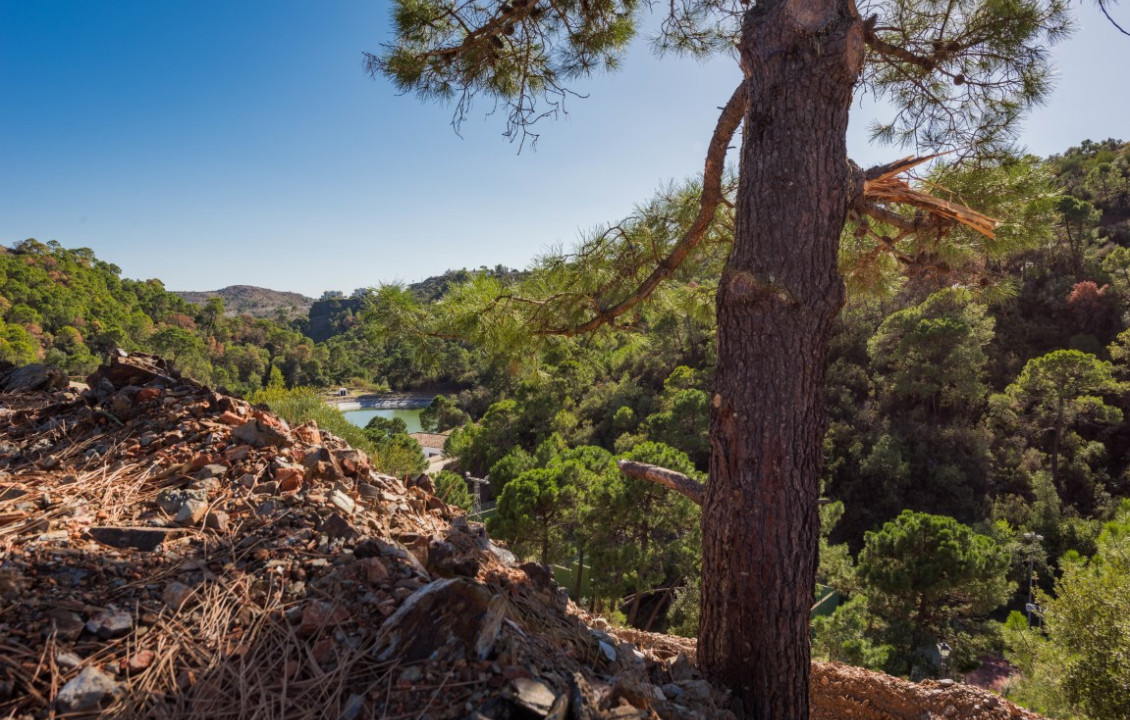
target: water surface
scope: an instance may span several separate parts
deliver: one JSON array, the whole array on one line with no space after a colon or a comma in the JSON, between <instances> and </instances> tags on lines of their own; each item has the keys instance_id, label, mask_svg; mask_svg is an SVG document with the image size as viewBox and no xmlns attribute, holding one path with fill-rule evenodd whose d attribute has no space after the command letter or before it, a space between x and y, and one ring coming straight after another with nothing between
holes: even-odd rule
<instances>
[{"instance_id":1,"label":"water surface","mask_svg":"<svg viewBox=\"0 0 1130 720\"><path fill-rule=\"evenodd\" d=\"M419 422L420 409L390 409L362 408L362 409L343 411L344 417L353 424L363 428L374 417L378 416L386 418L400 418L406 422L408 434L422 431Z\"/></svg>"}]
</instances>

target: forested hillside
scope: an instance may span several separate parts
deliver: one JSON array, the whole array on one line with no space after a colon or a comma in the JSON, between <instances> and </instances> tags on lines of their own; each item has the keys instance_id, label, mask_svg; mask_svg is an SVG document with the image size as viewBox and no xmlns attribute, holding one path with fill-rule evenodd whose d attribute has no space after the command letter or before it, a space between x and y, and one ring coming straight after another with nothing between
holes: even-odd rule
<instances>
[{"instance_id":1,"label":"forested hillside","mask_svg":"<svg viewBox=\"0 0 1130 720\"><path fill-rule=\"evenodd\" d=\"M829 412L818 598L837 591L815 622L815 651L825 657L918 677L943 671L937 640L952 647L948 670L969 671L984 653L1005 653L1026 671L1011 692L1044 712L1104 717L1130 678L1110 649L1130 641L1122 619L1102 634L1076 634L1064 617L1126 618L1127 574L1110 571L1123 561L1130 514L1130 161L1130 143L1086 141L1057 157L1012 159L957 172L941 164L921 179L936 190L999 221L989 240L956 227L906 238L858 219L844 232L841 268L850 290L832 341L826 391ZM616 457L652 463L705 481L715 352L714 296L731 229L726 214L696 251L651 299L592 334L556 332L590 309L590 299L635 286L651 258L664 256L693 212L696 188L674 188L638 208L632 219L595 235L572 255L546 258L522 274L502 268L455 272L411 288L392 286L319 300L309 318L286 325L265 318L228 317L221 299L193 307L155 281L131 281L90 252L27 240L0 255L0 359L17 364L44 359L76 373L88 372L113 345L162 353L188 374L237 392L344 384L443 391L423 417L428 430L452 431L447 448L462 471L489 476L498 505L489 528L521 554L567 570L576 596L638 627L692 634L697 622L699 508L686 498L619 473ZM439 486L456 488L460 479L445 475Z\"/></svg>"},{"instance_id":2,"label":"forested hillside","mask_svg":"<svg viewBox=\"0 0 1130 720\"><path fill-rule=\"evenodd\" d=\"M285 292L245 285L236 285L210 291L175 291L177 295L194 304L204 306L208 300L218 297L224 302L226 316L234 316L246 314L255 317L268 317L286 320L307 315L314 300L297 293Z\"/></svg>"},{"instance_id":3,"label":"forested hillside","mask_svg":"<svg viewBox=\"0 0 1130 720\"><path fill-rule=\"evenodd\" d=\"M949 670L973 669L983 653L1006 652L1027 672L1012 692L1045 711L1066 714L1094 711L1096 676L1106 690L1126 681L1126 669L1103 652L1130 637L1113 628L1102 642L1020 633L1025 614L1002 626L1010 611L1025 613L1040 627L1040 608L1078 602L1088 557L1111 553L1127 522L1122 503L1130 497L1130 144L1087 142L1045 162L1030 157L955 173L943 165L923 179L939 191L1000 221L991 239L979 239L972 232L892 240L863 222L853 224L843 238L842 270L849 281L850 301L837 320L826 389L831 422L826 441L824 526L819 581L839 591L839 611L817 620L815 649L822 656L914 676L941 672L937 641L950 645ZM650 302L634 307L626 321L587 335L554 333L583 311L589 297L616 297L607 287L638 285L642 257L664 257L693 193L676 189L637 209L632 219L594 236L573 255L541 262L529 276L509 285L481 277L451 289L443 299L424 304L406 292L384 287L374 299L369 319L392 333L413 337L419 357L454 348L453 336L474 338L483 353L474 367L474 387L435 402L429 419L438 430L459 425L467 414L476 421L454 429L448 448L468 472L489 474L499 507L489 527L527 556L590 574L579 584L595 605L622 610L626 622L693 634L697 612L698 508L681 496L619 474L614 455L705 477L714 357L713 291L726 243L724 228ZM1089 587L1097 608L1125 603L1126 581L1107 571Z\"/></svg>"},{"instance_id":4,"label":"forested hillside","mask_svg":"<svg viewBox=\"0 0 1130 720\"><path fill-rule=\"evenodd\" d=\"M367 290L351 300L329 297L314 303L309 315L293 318L256 316L239 303L230 312L221 296L205 298L200 306L167 289L158 278L143 281L122 278L120 267L99 259L89 248L67 249L55 241L43 243L30 238L9 248L0 247L0 361L17 365L42 360L78 376L91 372L113 347L159 353L199 380L245 395L265 387L329 386L350 383L363 388L401 388L466 379L469 365L465 351L456 347L442 356L415 363L396 339L384 340L371 335L361 322L361 307ZM325 342L316 342L308 336L315 321L320 322Z\"/></svg>"}]
</instances>

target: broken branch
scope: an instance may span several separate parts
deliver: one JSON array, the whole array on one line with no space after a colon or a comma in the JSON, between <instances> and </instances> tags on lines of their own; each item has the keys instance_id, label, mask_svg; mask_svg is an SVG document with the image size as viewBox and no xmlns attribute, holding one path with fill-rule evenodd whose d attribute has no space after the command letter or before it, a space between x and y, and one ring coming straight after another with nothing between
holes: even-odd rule
<instances>
[{"instance_id":1,"label":"broken branch","mask_svg":"<svg viewBox=\"0 0 1130 720\"><path fill-rule=\"evenodd\" d=\"M617 464L621 472L626 476L656 483L683 495L698 505L702 506L705 493L705 485L681 473L658 466L640 462L627 460L618 460Z\"/></svg>"}]
</instances>

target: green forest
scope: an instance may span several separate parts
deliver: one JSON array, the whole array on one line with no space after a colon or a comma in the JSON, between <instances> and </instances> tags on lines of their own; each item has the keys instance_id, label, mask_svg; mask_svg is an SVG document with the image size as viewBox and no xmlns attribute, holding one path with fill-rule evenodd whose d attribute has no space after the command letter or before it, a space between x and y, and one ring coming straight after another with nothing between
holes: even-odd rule
<instances>
[{"instance_id":1,"label":"green forest","mask_svg":"<svg viewBox=\"0 0 1130 720\"><path fill-rule=\"evenodd\" d=\"M940 160L918 178L923 187L997 221L991 238L959 225L901 236L860 217L850 221L841 241L841 268L850 296L837 320L829 355L820 560L813 624L813 655L915 678L971 672L985 655L1003 655L1024 673L1007 687L1008 697L1054 717L1119 718L1130 704L1130 403L1130 142L1088 141L1050 158L1010 157L959 166ZM408 475L424 468L419 449L389 422L352 430L316 393L344 385L361 391L427 390L438 394L421 418L427 431L450 432L445 453L457 459L457 471L489 477L497 502L487 528L520 556L559 567L576 600L625 625L694 636L698 621L700 511L693 501L619 472L617 458L651 463L705 482L712 448L708 435L716 353L714 299L733 228L733 209L724 210L690 258L647 300L592 333L567 333L598 299L638 285L655 258L665 256L694 217L700 188L690 183L670 186L636 208L630 218L593 233L567 254L549 254L521 272L500 267L455 271L414 286L382 285L345 297L328 292L303 319L228 317L219 298L191 305L156 280L131 280L90 250L28 239L0 252L0 364L52 363L81 378L115 347L158 353L201 382L270 406L291 419L309 417L368 450L384 471ZM471 498L459 475L443 474L435 482L446 498L470 508Z\"/></svg>"}]
</instances>

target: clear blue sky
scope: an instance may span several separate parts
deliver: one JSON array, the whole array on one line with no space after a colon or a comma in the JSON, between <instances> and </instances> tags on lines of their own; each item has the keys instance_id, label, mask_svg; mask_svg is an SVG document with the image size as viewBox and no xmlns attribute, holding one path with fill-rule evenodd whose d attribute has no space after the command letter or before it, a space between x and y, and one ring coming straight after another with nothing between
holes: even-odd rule
<instances>
[{"instance_id":1,"label":"clear blue sky","mask_svg":"<svg viewBox=\"0 0 1130 720\"><path fill-rule=\"evenodd\" d=\"M556 244L571 244L586 228L621 217L666 182L700 173L703 151L720 107L738 80L738 70L726 59L707 64L653 56L641 41L617 74L596 78L578 88L590 97L571 100L567 117L542 124L538 150L520 154L500 137L503 121L481 104L459 138L451 131L451 108L421 103L362 73L361 53L389 40L389 7L385 0L156 1L0 0L0 243L9 246L27 237L93 249L99 258L118 264L127 278L161 278L171 290L200 290L246 283L318 296L323 290L351 290L393 280L412 281L456 267L503 264L520 267ZM1124 75L1130 71L1130 38L1117 34L1089 4L1080 7L1081 28L1074 38L1052 50L1061 75L1055 96L1029 118L1023 138L1030 151L1046 156L1086 139L1130 138L1130 100ZM857 113L851 140L853 157L865 166L899 157L900 150L866 145L867 107ZM1130 22L1130 4L1114 10Z\"/></svg>"}]
</instances>

